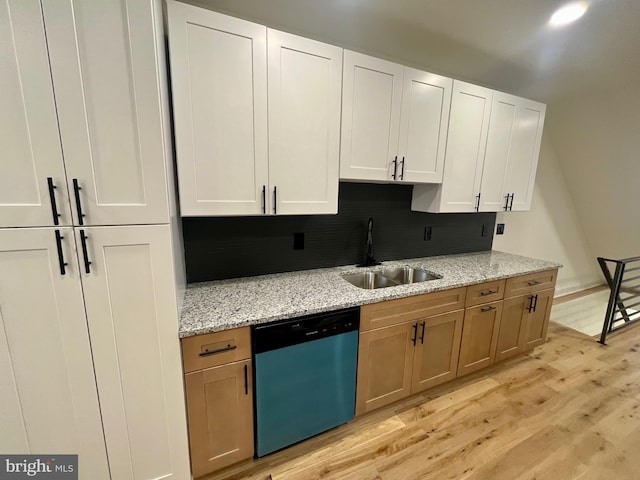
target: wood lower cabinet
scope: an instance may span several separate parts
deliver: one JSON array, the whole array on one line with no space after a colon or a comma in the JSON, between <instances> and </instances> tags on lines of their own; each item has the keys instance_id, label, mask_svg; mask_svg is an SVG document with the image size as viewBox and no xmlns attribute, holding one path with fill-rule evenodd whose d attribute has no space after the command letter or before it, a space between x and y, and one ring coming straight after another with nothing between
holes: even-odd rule
<instances>
[{"instance_id":1,"label":"wood lower cabinet","mask_svg":"<svg viewBox=\"0 0 640 480\"><path fill-rule=\"evenodd\" d=\"M360 333L356 401L356 415L370 411L393 402L409 395L411 391L411 372L414 352L413 339L417 329L417 322L408 322L402 324Z\"/></svg>"},{"instance_id":2,"label":"wood lower cabinet","mask_svg":"<svg viewBox=\"0 0 640 480\"><path fill-rule=\"evenodd\" d=\"M253 398L253 381L251 355L251 339L249 326L234 329L189 337L182 339L183 366L185 373L185 380L191 461L193 476L198 477L253 456L254 449Z\"/></svg>"},{"instance_id":3,"label":"wood lower cabinet","mask_svg":"<svg viewBox=\"0 0 640 480\"><path fill-rule=\"evenodd\" d=\"M458 367L458 377L489 366L495 362L495 354L498 337L498 332L503 306L502 301L490 303L467 309L465 313Z\"/></svg>"},{"instance_id":4,"label":"wood lower cabinet","mask_svg":"<svg viewBox=\"0 0 640 480\"><path fill-rule=\"evenodd\" d=\"M516 355L523 351L523 346L526 318L528 314L527 307L529 303L530 296L520 296L505 300L503 306L503 311L499 329L495 358L496 361L500 361Z\"/></svg>"},{"instance_id":5,"label":"wood lower cabinet","mask_svg":"<svg viewBox=\"0 0 640 480\"><path fill-rule=\"evenodd\" d=\"M418 324L419 329L418 338L414 352L413 369L411 387L411 393L417 393L455 378L457 373L458 360L463 323L464 311L460 310L426 319Z\"/></svg>"},{"instance_id":6,"label":"wood lower cabinet","mask_svg":"<svg viewBox=\"0 0 640 480\"><path fill-rule=\"evenodd\" d=\"M452 379L456 376L464 310L452 312L365 332L360 334L356 404L356 415L373 410Z\"/></svg>"},{"instance_id":7,"label":"wood lower cabinet","mask_svg":"<svg viewBox=\"0 0 640 480\"><path fill-rule=\"evenodd\" d=\"M533 310L527 314L524 331L523 350L529 350L545 342L552 304L553 303L554 289L548 289L534 294L533 305Z\"/></svg>"},{"instance_id":8,"label":"wood lower cabinet","mask_svg":"<svg viewBox=\"0 0 640 480\"><path fill-rule=\"evenodd\" d=\"M251 360L245 360L186 374L185 378L192 471L195 478L252 456L254 451L253 446L253 386Z\"/></svg>"}]
</instances>

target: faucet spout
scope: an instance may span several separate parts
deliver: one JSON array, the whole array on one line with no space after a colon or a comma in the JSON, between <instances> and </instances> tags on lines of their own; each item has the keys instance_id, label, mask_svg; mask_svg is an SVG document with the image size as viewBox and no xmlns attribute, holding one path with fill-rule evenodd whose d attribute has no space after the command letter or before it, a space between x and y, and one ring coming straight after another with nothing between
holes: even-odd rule
<instances>
[{"instance_id":1,"label":"faucet spout","mask_svg":"<svg viewBox=\"0 0 640 480\"><path fill-rule=\"evenodd\" d=\"M367 226L367 231L365 244L367 245L367 251L365 260L363 264L359 265L360 266L366 267L378 265L380 264L373 255L373 218L369 218Z\"/></svg>"}]
</instances>

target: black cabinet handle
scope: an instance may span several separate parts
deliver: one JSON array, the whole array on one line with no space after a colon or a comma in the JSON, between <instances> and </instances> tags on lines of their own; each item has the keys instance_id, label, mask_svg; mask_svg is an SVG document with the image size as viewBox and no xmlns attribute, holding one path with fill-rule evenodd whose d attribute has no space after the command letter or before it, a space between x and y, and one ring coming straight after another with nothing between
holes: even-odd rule
<instances>
[{"instance_id":1,"label":"black cabinet handle","mask_svg":"<svg viewBox=\"0 0 640 480\"><path fill-rule=\"evenodd\" d=\"M52 177L47 177L48 188L52 212L53 221L54 225L59 225L59 217L62 215L58 211L56 201L55 193L54 191L57 187L54 185Z\"/></svg>"},{"instance_id":2,"label":"black cabinet handle","mask_svg":"<svg viewBox=\"0 0 640 480\"><path fill-rule=\"evenodd\" d=\"M413 330L413 335L412 342L415 347L416 344L417 336L417 332L418 324L416 323L412 326Z\"/></svg>"},{"instance_id":3,"label":"black cabinet handle","mask_svg":"<svg viewBox=\"0 0 640 480\"><path fill-rule=\"evenodd\" d=\"M495 306L489 306L487 307L481 308L481 312L484 313L497 309L496 308Z\"/></svg>"},{"instance_id":4,"label":"black cabinet handle","mask_svg":"<svg viewBox=\"0 0 640 480\"><path fill-rule=\"evenodd\" d=\"M89 237L86 235L84 230L80 230L80 234L81 244L83 252L83 257L85 268L86 275L87 274L91 273L90 270L91 261L89 261L87 246L86 241Z\"/></svg>"},{"instance_id":5,"label":"black cabinet handle","mask_svg":"<svg viewBox=\"0 0 640 480\"><path fill-rule=\"evenodd\" d=\"M421 344L424 344L424 337L425 333L426 321L423 321L421 324L421 333L420 338Z\"/></svg>"},{"instance_id":6,"label":"black cabinet handle","mask_svg":"<svg viewBox=\"0 0 640 480\"><path fill-rule=\"evenodd\" d=\"M538 295L536 295L538 294L534 295L533 304L533 312L536 312L537 307Z\"/></svg>"},{"instance_id":7,"label":"black cabinet handle","mask_svg":"<svg viewBox=\"0 0 640 480\"><path fill-rule=\"evenodd\" d=\"M244 385L245 395L248 395L248 367L245 363L244 368L244 378L245 382Z\"/></svg>"},{"instance_id":8,"label":"black cabinet handle","mask_svg":"<svg viewBox=\"0 0 640 480\"><path fill-rule=\"evenodd\" d=\"M505 197L505 204L503 208L504 211L508 211L509 208L509 204L510 194L507 194Z\"/></svg>"},{"instance_id":9,"label":"black cabinet handle","mask_svg":"<svg viewBox=\"0 0 640 480\"><path fill-rule=\"evenodd\" d=\"M400 180L403 180L404 178L405 161L405 157L403 155L401 163L402 167L401 166Z\"/></svg>"},{"instance_id":10,"label":"black cabinet handle","mask_svg":"<svg viewBox=\"0 0 640 480\"><path fill-rule=\"evenodd\" d=\"M480 296L486 296L494 294L498 293L497 292L497 290L487 290L489 291L484 291L480 292Z\"/></svg>"},{"instance_id":11,"label":"black cabinet handle","mask_svg":"<svg viewBox=\"0 0 640 480\"><path fill-rule=\"evenodd\" d=\"M200 357L204 357L213 355L229 351L235 350L237 347L236 345L226 345L228 346L219 349L208 351L203 352L199 354Z\"/></svg>"},{"instance_id":12,"label":"black cabinet handle","mask_svg":"<svg viewBox=\"0 0 640 480\"><path fill-rule=\"evenodd\" d=\"M278 187L274 186L273 196L274 200L273 211L274 214L277 214L277 188Z\"/></svg>"},{"instance_id":13,"label":"black cabinet handle","mask_svg":"<svg viewBox=\"0 0 640 480\"><path fill-rule=\"evenodd\" d=\"M509 211L512 211L513 204L515 193L511 193L511 198L509 206Z\"/></svg>"},{"instance_id":14,"label":"black cabinet handle","mask_svg":"<svg viewBox=\"0 0 640 480\"><path fill-rule=\"evenodd\" d=\"M80 196L80 190L82 190L78 183L78 179L73 178L72 182L73 184L74 194L75 200L78 217L78 221L80 226L84 225L84 220L85 214L83 214Z\"/></svg>"},{"instance_id":15,"label":"black cabinet handle","mask_svg":"<svg viewBox=\"0 0 640 480\"><path fill-rule=\"evenodd\" d=\"M266 214L266 185L263 185L262 190L262 213L265 214Z\"/></svg>"},{"instance_id":16,"label":"black cabinet handle","mask_svg":"<svg viewBox=\"0 0 640 480\"><path fill-rule=\"evenodd\" d=\"M397 157L396 155L394 159L392 162L394 166L392 177L392 179L396 180L397 176Z\"/></svg>"},{"instance_id":17,"label":"black cabinet handle","mask_svg":"<svg viewBox=\"0 0 640 480\"><path fill-rule=\"evenodd\" d=\"M62 240L65 237L61 235L60 230L56 229L55 232L56 243L59 262L60 271L61 275L66 275L66 268L65 268L68 264L64 260L62 245Z\"/></svg>"},{"instance_id":18,"label":"black cabinet handle","mask_svg":"<svg viewBox=\"0 0 640 480\"><path fill-rule=\"evenodd\" d=\"M528 298L530 299L530 304L528 308L527 309L530 314L533 310L534 306L534 295L532 295Z\"/></svg>"},{"instance_id":19,"label":"black cabinet handle","mask_svg":"<svg viewBox=\"0 0 640 480\"><path fill-rule=\"evenodd\" d=\"M528 282L528 286L535 286L540 284L542 282L536 280Z\"/></svg>"},{"instance_id":20,"label":"black cabinet handle","mask_svg":"<svg viewBox=\"0 0 640 480\"><path fill-rule=\"evenodd\" d=\"M476 195L476 202L475 211L478 212L479 212L480 203L481 193L478 193L478 195Z\"/></svg>"}]
</instances>

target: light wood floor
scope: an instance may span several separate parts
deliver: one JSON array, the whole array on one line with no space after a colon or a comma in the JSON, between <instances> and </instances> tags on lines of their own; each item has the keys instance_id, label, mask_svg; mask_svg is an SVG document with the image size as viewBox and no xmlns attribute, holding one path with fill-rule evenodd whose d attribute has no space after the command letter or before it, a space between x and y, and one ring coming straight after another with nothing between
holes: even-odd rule
<instances>
[{"instance_id":1,"label":"light wood floor","mask_svg":"<svg viewBox=\"0 0 640 480\"><path fill-rule=\"evenodd\" d=\"M488 371L460 379L421 395L372 413L322 435L256 462L247 462L233 467L210 479L337 480L487 479L496 480L640 479L640 328L632 327L609 337L607 346L600 345L594 339L551 322L548 342L530 354L493 367Z\"/></svg>"}]
</instances>

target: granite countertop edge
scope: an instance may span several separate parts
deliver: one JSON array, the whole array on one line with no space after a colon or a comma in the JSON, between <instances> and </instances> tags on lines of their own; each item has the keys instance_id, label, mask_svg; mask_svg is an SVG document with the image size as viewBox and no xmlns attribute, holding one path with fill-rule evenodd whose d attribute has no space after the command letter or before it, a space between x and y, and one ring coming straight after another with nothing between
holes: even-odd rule
<instances>
[{"instance_id":1,"label":"granite countertop edge","mask_svg":"<svg viewBox=\"0 0 640 480\"><path fill-rule=\"evenodd\" d=\"M187 284L179 325L179 338L187 337L340 309L461 287L533 273L561 268L559 263L495 251L486 251L472 253L387 261L378 266L364 269L352 265L207 282ZM441 279L418 283L371 290L360 289L341 279L342 275L370 270L374 271L396 266L410 266L427 270L441 276Z\"/></svg>"}]
</instances>

